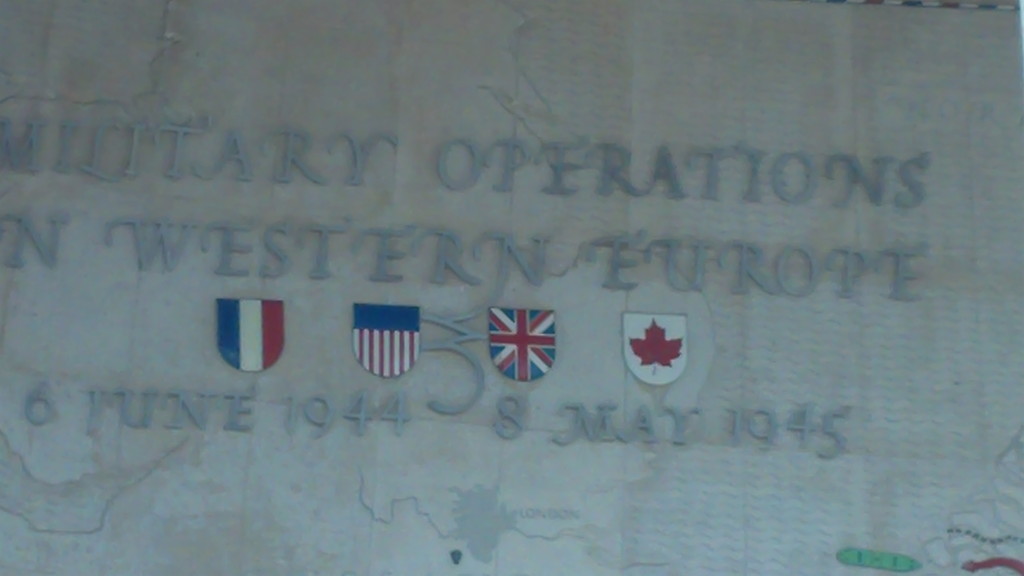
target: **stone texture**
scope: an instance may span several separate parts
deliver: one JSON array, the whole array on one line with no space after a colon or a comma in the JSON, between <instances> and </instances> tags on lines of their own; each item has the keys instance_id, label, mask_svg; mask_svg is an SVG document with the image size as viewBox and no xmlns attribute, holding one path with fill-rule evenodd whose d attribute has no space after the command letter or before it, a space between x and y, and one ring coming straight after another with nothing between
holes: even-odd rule
<instances>
[{"instance_id":1,"label":"stone texture","mask_svg":"<svg viewBox=\"0 0 1024 576\"><path fill-rule=\"evenodd\" d=\"M29 120L44 120L36 171L0 163L0 576L335 576L780 575L857 574L836 561L836 551L850 546L907 554L923 562L926 575L961 574L964 561L1024 553L1024 477L1020 439L1024 345L1020 26L1017 12L739 0L292 0L288 2L73 0L0 0L0 117L10 120L13 149ZM351 352L352 302L419 305L424 313L424 349L413 370L393 381L363 371ZM556 310L558 355L550 374L530 384L510 381L491 365L486 340L487 305ZM286 351L276 366L245 374L225 364L216 346L216 298L276 298L286 301ZM623 363L621 316L625 311L687 314L688 362L682 378L666 388L641 384ZM574 195L545 195L553 173L536 151L555 142L585 148L613 142L630 150L629 180L643 187L663 145L672 153L686 198L671 198L662 185L644 196L597 193L599 155L572 150ZM737 253L729 242L752 242L772 260L787 246L803 246L818 257L823 280L805 297L737 290ZM825 173L832 154L902 162L927 153L924 203L911 208L893 206L904 187L894 166L879 206L859 187L843 208L845 172ZM638 410L649 409L657 442L578 439L566 447L554 442L572 428L570 404L615 404L612 425L626 439ZM664 238L709 240L715 245L702 291L680 291L665 275ZM546 276L534 286L512 261L506 283L498 281L500 245L480 237L494 231L547 239ZM456 192L440 182L435 165L441 144L469 140L491 156L478 183ZM818 179L811 200L787 205L774 193L771 167L780 155L797 151L811 159ZM127 217L186 229L180 261L165 267L160 247L140 263ZM403 282L374 282L376 229L418 227L394 242L407 255L388 264ZM869 271L844 298L829 251L844 247L870 252ZM927 255L913 259L912 302L893 299L894 261L884 250L927 245ZM516 137L534 152L504 193L494 141ZM636 234L619 280L638 283L633 290L609 290L609 237ZM312 179L295 166L281 181L286 129L301 130ZM778 429L773 446L761 441L765 414L734 437L728 411L773 411ZM449 247L478 285L434 267L442 228L461 239ZM30 222L45 246L52 216L61 222L56 263L48 267L18 222ZM729 147L735 155L720 164L717 200L703 198L708 178L700 152ZM362 183L351 184L351 153L342 134L362 142L376 134ZM252 178L233 160L213 175L230 130L240 134ZM498 417L495 407L508 394L521 398L525 430L511 441L517 422ZM844 406L850 411L834 421L847 449L835 459L821 417ZM701 411L678 444L666 408ZM226 264L217 223L247 227ZM814 404L814 430L802 444L790 416ZM60 122L78 122L64 171L59 168ZM335 224L324 266L317 265L315 225ZM175 412L175 394L188 394L203 430ZM399 431L388 405L401 393L410 418ZM175 166L175 125L207 130L187 137ZM356 398L365 390L371 419L359 435ZM96 127L110 122L102 158L91 155ZM753 180L742 151L765 154ZM450 416L427 407L437 401L468 409ZM691 280L687 248L680 254L680 282ZM131 129L143 122L133 164Z\"/></svg>"}]
</instances>

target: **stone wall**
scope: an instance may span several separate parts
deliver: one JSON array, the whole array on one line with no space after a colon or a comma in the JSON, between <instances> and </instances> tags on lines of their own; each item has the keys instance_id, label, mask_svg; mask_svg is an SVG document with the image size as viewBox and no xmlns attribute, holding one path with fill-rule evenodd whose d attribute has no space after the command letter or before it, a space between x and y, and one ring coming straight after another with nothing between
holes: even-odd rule
<instances>
[{"instance_id":1,"label":"stone wall","mask_svg":"<svg viewBox=\"0 0 1024 576\"><path fill-rule=\"evenodd\" d=\"M15 576L308 576L812 575L865 573L861 565L942 575L989 569L993 557L1024 560L1024 449L1020 441L1024 344L1020 27L1016 10L726 0L310 0L268 1L0 0L0 513L0 574Z\"/></svg>"}]
</instances>

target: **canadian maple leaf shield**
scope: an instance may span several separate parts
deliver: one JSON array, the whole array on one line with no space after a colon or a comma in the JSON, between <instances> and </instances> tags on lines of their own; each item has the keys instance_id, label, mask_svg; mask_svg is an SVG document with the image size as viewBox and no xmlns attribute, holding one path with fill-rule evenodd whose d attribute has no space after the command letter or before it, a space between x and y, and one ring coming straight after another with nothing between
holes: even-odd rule
<instances>
[{"instance_id":1,"label":"canadian maple leaf shield","mask_svg":"<svg viewBox=\"0 0 1024 576\"><path fill-rule=\"evenodd\" d=\"M652 385L667 385L678 379L685 370L687 361L687 324L685 315L670 314L623 313L623 334L624 354L627 367L639 380Z\"/></svg>"}]
</instances>

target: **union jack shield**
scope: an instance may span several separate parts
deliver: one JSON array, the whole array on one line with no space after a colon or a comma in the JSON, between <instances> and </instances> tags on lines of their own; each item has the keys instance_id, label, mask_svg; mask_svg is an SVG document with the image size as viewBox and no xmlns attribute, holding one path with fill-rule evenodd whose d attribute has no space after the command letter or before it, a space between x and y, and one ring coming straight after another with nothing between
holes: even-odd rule
<instances>
[{"instance_id":1,"label":"union jack shield","mask_svg":"<svg viewBox=\"0 0 1024 576\"><path fill-rule=\"evenodd\" d=\"M385 378L394 378L410 370L418 358L420 345L420 307L370 304L353 304L353 348L357 359L362 367L373 374Z\"/></svg>"},{"instance_id":2,"label":"union jack shield","mask_svg":"<svg viewBox=\"0 0 1024 576\"><path fill-rule=\"evenodd\" d=\"M530 381L540 378L550 370L555 360L556 353L555 336L555 311L491 307L489 313L489 331L490 353L493 363L506 377L520 381Z\"/></svg>"},{"instance_id":3,"label":"union jack shield","mask_svg":"<svg viewBox=\"0 0 1024 576\"><path fill-rule=\"evenodd\" d=\"M282 354L284 345L284 309L283 302L279 300L247 299L217 299L216 304L217 328L217 344L221 357L230 365L239 370L249 372L258 372L268 369L276 363Z\"/></svg>"}]
</instances>

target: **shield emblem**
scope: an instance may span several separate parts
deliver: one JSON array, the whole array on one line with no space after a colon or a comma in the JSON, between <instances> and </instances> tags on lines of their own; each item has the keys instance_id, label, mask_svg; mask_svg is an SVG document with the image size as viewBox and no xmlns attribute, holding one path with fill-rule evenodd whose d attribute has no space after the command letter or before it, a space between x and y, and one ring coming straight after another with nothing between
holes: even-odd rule
<instances>
[{"instance_id":1,"label":"shield emblem","mask_svg":"<svg viewBox=\"0 0 1024 576\"><path fill-rule=\"evenodd\" d=\"M555 316L552 310L539 310L491 307L489 313L489 347L492 360L495 365L506 377L520 381L530 381L540 378L548 372L554 363L556 350L555 343Z\"/></svg>"},{"instance_id":2,"label":"shield emblem","mask_svg":"<svg viewBox=\"0 0 1024 576\"><path fill-rule=\"evenodd\" d=\"M627 366L634 376L646 383L654 385L667 385L679 378L685 369L687 360L687 324L685 315L672 314L624 313L623 318L623 331L624 353Z\"/></svg>"},{"instance_id":3,"label":"shield emblem","mask_svg":"<svg viewBox=\"0 0 1024 576\"><path fill-rule=\"evenodd\" d=\"M353 304L353 348L357 359L363 368L375 375L385 378L393 378L399 376L412 368L418 358L420 345L420 307L370 304Z\"/></svg>"},{"instance_id":4,"label":"shield emblem","mask_svg":"<svg viewBox=\"0 0 1024 576\"><path fill-rule=\"evenodd\" d=\"M283 302L279 300L247 299L217 299L216 304L218 349L223 359L230 365L239 370L249 372L258 372L268 369L277 362L283 352L284 340L284 319Z\"/></svg>"}]
</instances>

